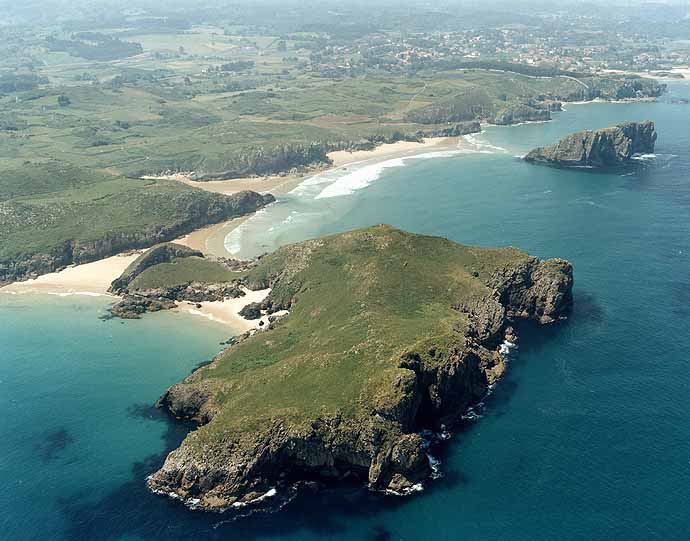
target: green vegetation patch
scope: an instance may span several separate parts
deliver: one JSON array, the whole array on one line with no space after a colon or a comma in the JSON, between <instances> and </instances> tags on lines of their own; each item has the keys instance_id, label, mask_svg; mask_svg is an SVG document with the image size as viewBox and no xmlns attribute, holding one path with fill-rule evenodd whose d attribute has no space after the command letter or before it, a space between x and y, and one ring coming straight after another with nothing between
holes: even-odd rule
<instances>
[{"instance_id":1,"label":"green vegetation patch","mask_svg":"<svg viewBox=\"0 0 690 541\"><path fill-rule=\"evenodd\" d=\"M451 308L460 299L480 298L489 293L480 278L500 267L524 261L527 255L515 249L484 249L462 246L442 238L410 234L385 226L378 226L285 247L264 258L246 275L247 281L259 283L279 276L271 296L275 302L292 302L289 315L273 330L257 334L229 349L217 363L196 372L188 381L203 381L215 389L215 400L222 405L222 410L210 424L200 429L210 437L233 430L246 430L276 418L297 423L323 415L358 415L395 390L400 355L422 344L442 351L463 340L466 327L465 315Z\"/></svg>"},{"instance_id":2,"label":"green vegetation patch","mask_svg":"<svg viewBox=\"0 0 690 541\"><path fill-rule=\"evenodd\" d=\"M237 278L240 274L229 270L222 264L213 260L197 257L177 258L169 263L163 263L150 267L137 276L129 286L132 289L162 288L185 284L192 282L213 283L227 282Z\"/></svg>"}]
</instances>

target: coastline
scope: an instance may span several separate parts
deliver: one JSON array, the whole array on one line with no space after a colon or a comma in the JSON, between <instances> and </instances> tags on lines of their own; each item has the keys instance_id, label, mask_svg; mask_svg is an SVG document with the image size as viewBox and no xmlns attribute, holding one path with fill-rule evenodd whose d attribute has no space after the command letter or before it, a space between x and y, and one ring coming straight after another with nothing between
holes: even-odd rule
<instances>
[{"instance_id":1,"label":"coastline","mask_svg":"<svg viewBox=\"0 0 690 541\"><path fill-rule=\"evenodd\" d=\"M114 256L90 263L68 267L58 272L42 275L34 279L12 283L0 289L0 295L48 295L60 297L80 296L101 297L114 301L121 298L107 291L112 281L119 276L143 251L138 251ZM198 303L183 301L169 311L184 313L197 316L201 316L207 320L226 325L237 335L260 327L268 324L268 315L256 320L246 320L239 313L245 305L255 302L260 302L270 293L270 289L253 291L243 288L245 296L217 301L206 301Z\"/></svg>"},{"instance_id":2,"label":"coastline","mask_svg":"<svg viewBox=\"0 0 690 541\"><path fill-rule=\"evenodd\" d=\"M434 150L455 150L474 147L472 143L460 136L426 138L421 142L402 141L382 144L370 150L348 151L334 151L328 154L332 164L326 167L321 166L290 174L208 181L201 182L191 180L188 173L143 177L178 181L190 186L211 192L229 195L245 190L269 193L278 196L287 194L313 175L339 169L347 170L349 166L357 164L372 165L392 159L410 157ZM62 296L73 295L107 296L117 298L107 292L109 286L142 251L118 254L102 260L71 267L32 279L0 287L0 293L12 294L27 293L43 293ZM252 217L253 213L198 229L173 241L216 257L234 257L225 247L225 237ZM236 328L250 329L255 326L237 314L242 307L235 311L223 301L202 303L202 309L187 309L211 320L229 324ZM613 101L598 99L578 102L565 102L569 105L583 105L597 103L626 103L642 101L656 101L656 98L635 98ZM511 127L532 122L528 121L501 127ZM686 75L690 80L690 68Z\"/></svg>"},{"instance_id":3,"label":"coastline","mask_svg":"<svg viewBox=\"0 0 690 541\"><path fill-rule=\"evenodd\" d=\"M430 150L455 149L462 137L439 137L437 138L426 138L422 143L403 141L380 145L371 150L350 151L335 151L328 154L332 162L331 166L315 168L304 172L281 176L253 177L201 182L189 180L185 174L169 175L164 178L171 180L176 180L190 186L221 194L232 194L242 190L267 191L276 196L284 195L298 186L306 179L316 174L363 162L376 162L424 153ZM226 249L224 241L227 235L254 215L252 214L204 227L173 241L218 257L233 257Z\"/></svg>"},{"instance_id":4,"label":"coastline","mask_svg":"<svg viewBox=\"0 0 690 541\"><path fill-rule=\"evenodd\" d=\"M321 166L290 174L208 181L194 181L189 178L190 173L178 173L169 175L149 176L141 178L173 180L211 192L229 195L245 190L269 193L278 196L287 194L313 175L358 164L372 165L391 159L410 157L434 150L461 150L465 141L464 136L426 138L421 142L402 141L382 144L370 150L348 151L334 151L328 154L331 161L329 166ZM59 295L101 295L117 298L106 292L109 286L142 251L118 254L102 260L71 267L33 279L0 287L0 293L15 294L32 292ZM252 217L253 213L198 229L172 241L217 257L234 257L225 247L225 237ZM238 319L240 324L246 324L247 320L228 317L228 307L215 304L204 309L204 315L217 321ZM612 101L597 98L593 100L574 102L565 102L564 105L583 105L597 103L623 103L656 101L656 98L634 98ZM533 122L527 121L500 127L512 127ZM690 69L684 69L683 74L690 80ZM467 141L468 148L474 145Z\"/></svg>"},{"instance_id":5,"label":"coastline","mask_svg":"<svg viewBox=\"0 0 690 541\"><path fill-rule=\"evenodd\" d=\"M238 334L253 330L269 323L267 314L256 320L248 320L238 314L247 304L262 302L272 290L268 289L252 291L246 288L241 289L246 293L242 297L226 299L222 301L206 301L198 303L185 301L179 302L177 308L172 310L203 317L208 320L227 325Z\"/></svg>"},{"instance_id":6,"label":"coastline","mask_svg":"<svg viewBox=\"0 0 690 541\"><path fill-rule=\"evenodd\" d=\"M0 288L0 293L12 294L39 293L67 296L68 295L83 295L116 297L106 292L112 281L117 278L143 251L134 252L127 252L89 263L71 266L60 271L46 274L24 281L12 283Z\"/></svg>"},{"instance_id":7,"label":"coastline","mask_svg":"<svg viewBox=\"0 0 690 541\"><path fill-rule=\"evenodd\" d=\"M454 148L459 138L427 138L421 143L404 141L381 145L372 150L351 152L337 151L329 154L333 164L328 168L306 171L302 173L290 175L201 182L191 181L182 174L159 177L182 182L189 185L217 193L230 194L245 190L261 191L281 195L289 192L310 176L322 171L330 170L365 161L382 161L393 158L409 156L425 152L431 149ZM111 284L144 250L127 252L92 262L68 267L60 271L46 274L33 279L13 283L0 287L0 294L12 295L33 293L63 296L79 295L118 298L107 291ZM202 307L197 309L196 304L181 303L177 310L202 316L209 320L226 324L241 333L259 326L259 320L246 320L237 313L256 296L261 293L264 297L268 293L257 291L243 297L221 301L199 303ZM251 214L201 228L173 241L217 257L231 257L224 244L225 236L254 215Z\"/></svg>"}]
</instances>

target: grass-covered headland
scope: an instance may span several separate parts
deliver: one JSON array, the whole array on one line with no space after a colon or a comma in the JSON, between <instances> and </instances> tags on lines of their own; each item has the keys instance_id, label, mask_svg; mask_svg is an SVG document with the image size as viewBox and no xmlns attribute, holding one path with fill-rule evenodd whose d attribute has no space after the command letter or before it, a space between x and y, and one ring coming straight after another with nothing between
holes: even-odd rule
<instances>
[{"instance_id":1,"label":"grass-covered headland","mask_svg":"<svg viewBox=\"0 0 690 541\"><path fill-rule=\"evenodd\" d=\"M252 268L234 273L234 279L253 289L273 288L260 308L267 313L289 310L266 330L243 338L166 393L161 401L175 416L194 419L201 424L167 460L163 468L148 480L152 490L176 496L193 505L216 509L255 499L272 488L304 478L336 479L352 474L376 489L406 493L414 490L431 472L420 430L449 426L500 377L506 365L498 349L505 336L514 337L509 325L511 318L531 318L545 324L561 318L571 305L572 267L563 260L541 261L513 248L492 249L462 246L442 238L409 234L386 226L378 226L287 246L260 259ZM170 262L159 272L152 265L136 279L167 276Z\"/></svg>"}]
</instances>

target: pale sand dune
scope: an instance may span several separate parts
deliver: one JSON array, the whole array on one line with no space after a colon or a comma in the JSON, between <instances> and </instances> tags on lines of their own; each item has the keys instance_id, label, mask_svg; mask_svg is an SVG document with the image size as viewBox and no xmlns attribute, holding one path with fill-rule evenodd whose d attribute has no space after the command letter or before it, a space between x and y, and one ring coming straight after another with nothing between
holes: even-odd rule
<instances>
[{"instance_id":1,"label":"pale sand dune","mask_svg":"<svg viewBox=\"0 0 690 541\"><path fill-rule=\"evenodd\" d=\"M14 283L1 288L0 293L21 293L88 294L107 294L107 290L113 280L121 275L124 270L140 255L138 253L123 255L118 255L94 262L66 268L62 271L46 274L34 279Z\"/></svg>"}]
</instances>

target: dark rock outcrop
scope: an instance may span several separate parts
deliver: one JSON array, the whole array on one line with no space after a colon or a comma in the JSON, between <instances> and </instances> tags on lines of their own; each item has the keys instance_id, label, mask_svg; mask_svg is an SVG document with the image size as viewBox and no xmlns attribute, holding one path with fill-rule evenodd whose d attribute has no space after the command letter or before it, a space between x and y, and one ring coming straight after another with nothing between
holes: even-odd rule
<instances>
[{"instance_id":1,"label":"dark rock outcrop","mask_svg":"<svg viewBox=\"0 0 690 541\"><path fill-rule=\"evenodd\" d=\"M163 288L141 289L130 290L125 288L116 291L122 298L109 309L112 316L124 319L139 319L144 313L176 308L176 302L185 301L195 303L207 301L220 301L227 298L237 298L245 295L238 282L215 284L197 282Z\"/></svg>"},{"instance_id":2,"label":"dark rock outcrop","mask_svg":"<svg viewBox=\"0 0 690 541\"><path fill-rule=\"evenodd\" d=\"M473 121L471 122L467 122L457 123L451 126L427 130L420 130L416 132L416 135L421 138L430 137L458 137L464 135L481 132L481 125L479 121Z\"/></svg>"},{"instance_id":3,"label":"dark rock outcrop","mask_svg":"<svg viewBox=\"0 0 690 541\"><path fill-rule=\"evenodd\" d=\"M523 122L546 121L551 120L550 107L540 108L536 108L526 104L518 104L516 105L511 105L498 111L491 120L492 123L499 125L509 125Z\"/></svg>"},{"instance_id":4,"label":"dark rock outcrop","mask_svg":"<svg viewBox=\"0 0 690 541\"><path fill-rule=\"evenodd\" d=\"M239 314L246 319L250 320L259 319L261 316L261 307L262 307L261 303L255 303L251 303L242 308Z\"/></svg>"},{"instance_id":5,"label":"dark rock outcrop","mask_svg":"<svg viewBox=\"0 0 690 541\"><path fill-rule=\"evenodd\" d=\"M657 137L653 121L629 122L610 127L593 131L584 131L571 134L554 145L538 148L531 151L524 157L525 161L565 167L591 167L595 168L616 167L624 164L636 155L641 154L653 153Z\"/></svg>"}]
</instances>

